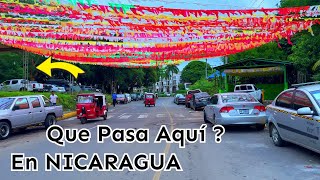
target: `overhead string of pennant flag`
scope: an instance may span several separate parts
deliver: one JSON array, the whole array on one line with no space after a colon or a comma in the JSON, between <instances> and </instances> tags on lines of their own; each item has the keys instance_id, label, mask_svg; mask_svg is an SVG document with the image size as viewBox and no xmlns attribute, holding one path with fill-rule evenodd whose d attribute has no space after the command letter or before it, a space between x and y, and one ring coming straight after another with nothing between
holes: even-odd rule
<instances>
[{"instance_id":1,"label":"overhead string of pennant flag","mask_svg":"<svg viewBox=\"0 0 320 180\"><path fill-rule=\"evenodd\" d=\"M312 25L319 24L320 16L320 6L310 6L286 8L233 10L193 10L159 7L150 7L138 5L130 5L110 3L106 5L99 5L90 0L70 0L68 4L64 4L59 1L48 1L28 0L23 1L12 0L8 1L0 0L0 43L30 52L59 60L76 63L101 65L113 67L152 67L170 64L178 64L182 62L229 55L257 47L269 42L285 38L291 43L290 38L295 33L306 30L312 33Z\"/></svg>"}]
</instances>

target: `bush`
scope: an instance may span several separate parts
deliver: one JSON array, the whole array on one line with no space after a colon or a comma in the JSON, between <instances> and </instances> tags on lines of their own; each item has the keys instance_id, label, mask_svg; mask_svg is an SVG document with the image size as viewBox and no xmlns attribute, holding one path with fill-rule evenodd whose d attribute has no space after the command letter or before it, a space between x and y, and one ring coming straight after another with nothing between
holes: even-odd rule
<instances>
[{"instance_id":1,"label":"bush","mask_svg":"<svg viewBox=\"0 0 320 180\"><path fill-rule=\"evenodd\" d=\"M111 94L105 94L106 96L107 103L111 103L112 105L113 101L112 96Z\"/></svg>"},{"instance_id":2,"label":"bush","mask_svg":"<svg viewBox=\"0 0 320 180\"><path fill-rule=\"evenodd\" d=\"M76 95L64 94L60 93L56 93L59 98L59 101L57 102L63 106L63 110L66 111L72 111L76 109ZM34 92L23 92L19 91L13 92L0 91L0 97L10 97L17 96L34 95L38 95L40 94L45 96L49 98L49 97L51 93L47 92L40 93Z\"/></svg>"},{"instance_id":3,"label":"bush","mask_svg":"<svg viewBox=\"0 0 320 180\"><path fill-rule=\"evenodd\" d=\"M201 79L197 81L197 82L190 86L190 90L195 89L199 89L203 92L207 92L208 94L213 95L213 94L218 93L218 87L216 86L214 86L214 82L211 82L205 79Z\"/></svg>"},{"instance_id":4,"label":"bush","mask_svg":"<svg viewBox=\"0 0 320 180\"><path fill-rule=\"evenodd\" d=\"M184 84L181 83L179 84L178 85L179 90L185 90L185 88Z\"/></svg>"}]
</instances>

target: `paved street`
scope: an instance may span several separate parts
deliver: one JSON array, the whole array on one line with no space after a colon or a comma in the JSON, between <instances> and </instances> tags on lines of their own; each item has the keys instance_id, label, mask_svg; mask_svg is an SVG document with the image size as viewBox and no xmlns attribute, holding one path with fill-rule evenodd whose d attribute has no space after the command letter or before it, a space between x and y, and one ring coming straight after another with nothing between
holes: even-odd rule
<instances>
[{"instance_id":1,"label":"paved street","mask_svg":"<svg viewBox=\"0 0 320 180\"><path fill-rule=\"evenodd\" d=\"M144 107L142 101L135 102L110 108L110 110L107 121L95 121L82 125L79 121L73 118L57 123L65 128L86 128L90 129L93 135L96 134L96 126L102 124L106 124L113 128L150 128L150 144L118 144L114 143L109 139L103 144L97 144L94 136L88 145L77 142L73 144L68 144L64 147L60 147L47 141L44 128L34 128L21 133L17 132L8 139L0 142L0 158L1 180L20 179L45 180L68 179L103 179L142 180L159 179L167 180L171 179L180 180L203 180L222 179L233 180L246 179L250 180L273 179L282 180L295 179L313 180L320 179L320 155L295 145L280 148L274 146L266 130L259 132L252 128L228 128L222 139L222 143L217 145L214 141L214 132L211 131L211 126L207 126L207 144L202 144L198 143L192 144L187 144L185 149L180 149L177 144L154 144L153 141L161 125L164 124L169 127L180 128L199 128L203 122L203 116L202 111L195 112L185 108L183 105L175 105L172 98L159 98L155 107ZM124 153L128 153L132 157L139 153L161 153L165 152L172 153L176 153L184 171L182 172L156 172L149 170L145 172L132 172L128 171L120 172L101 172L97 171L89 172L59 172L55 171L49 172L44 172L44 154L48 153L52 154L57 152L62 153L79 153L83 152L91 155L95 153L101 154L106 153L115 153L121 157ZM25 153L26 156L34 156L38 158L39 162L39 172L10 172L10 153Z\"/></svg>"}]
</instances>

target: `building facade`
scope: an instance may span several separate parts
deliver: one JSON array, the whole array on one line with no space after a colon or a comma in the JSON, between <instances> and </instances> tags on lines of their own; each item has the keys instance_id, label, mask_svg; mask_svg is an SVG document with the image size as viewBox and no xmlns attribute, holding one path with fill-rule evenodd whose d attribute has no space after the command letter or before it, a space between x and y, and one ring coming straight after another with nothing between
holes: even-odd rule
<instances>
[{"instance_id":1,"label":"building facade","mask_svg":"<svg viewBox=\"0 0 320 180\"><path fill-rule=\"evenodd\" d=\"M181 82L181 72L180 72L176 74L174 72L173 76L171 75L169 75L169 78L160 78L160 81L155 83L154 88L155 88L154 91L158 93L170 93L168 94L175 93L178 89L179 91L179 85Z\"/></svg>"}]
</instances>

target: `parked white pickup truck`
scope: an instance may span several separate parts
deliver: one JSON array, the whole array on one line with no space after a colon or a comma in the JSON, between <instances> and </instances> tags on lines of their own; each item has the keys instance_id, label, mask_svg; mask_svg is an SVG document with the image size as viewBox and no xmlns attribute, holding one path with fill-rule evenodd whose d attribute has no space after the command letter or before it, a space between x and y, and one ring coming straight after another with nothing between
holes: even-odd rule
<instances>
[{"instance_id":1,"label":"parked white pickup truck","mask_svg":"<svg viewBox=\"0 0 320 180\"><path fill-rule=\"evenodd\" d=\"M31 85L32 91L39 92L43 92L44 90L44 85L41 83L36 82L38 81L30 81L29 84L30 87Z\"/></svg>"},{"instance_id":2,"label":"parked white pickup truck","mask_svg":"<svg viewBox=\"0 0 320 180\"><path fill-rule=\"evenodd\" d=\"M24 129L29 126L36 125L43 125L47 128L52 125L56 124L56 118L63 116L63 111L62 106L49 106L49 101L45 96L41 95L33 95L29 96L10 97L0 98L0 140L8 138L11 133L13 129Z\"/></svg>"},{"instance_id":3,"label":"parked white pickup truck","mask_svg":"<svg viewBox=\"0 0 320 180\"><path fill-rule=\"evenodd\" d=\"M11 79L13 80L8 80L3 82L3 83L0 84L0 90L7 91L32 91L32 89L30 85L29 86L29 81L24 79Z\"/></svg>"},{"instance_id":4,"label":"parked white pickup truck","mask_svg":"<svg viewBox=\"0 0 320 180\"><path fill-rule=\"evenodd\" d=\"M242 84L240 85L236 85L234 89L234 92L242 92L251 94L251 95L259 101L261 102L263 101L262 92L260 89L258 89L255 85L251 84Z\"/></svg>"}]
</instances>

